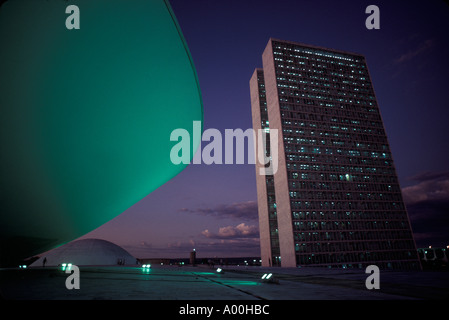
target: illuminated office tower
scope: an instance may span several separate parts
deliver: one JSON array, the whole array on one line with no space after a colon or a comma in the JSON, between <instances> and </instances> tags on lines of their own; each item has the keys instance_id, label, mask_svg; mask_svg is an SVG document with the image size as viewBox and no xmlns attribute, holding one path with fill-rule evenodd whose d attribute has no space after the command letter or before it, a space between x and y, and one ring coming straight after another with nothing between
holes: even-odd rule
<instances>
[{"instance_id":1,"label":"illuminated office tower","mask_svg":"<svg viewBox=\"0 0 449 320\"><path fill-rule=\"evenodd\" d=\"M403 200L390 149L365 59L363 55L292 42L270 39L263 55L263 69L256 69L250 81L253 129L278 130L278 170L272 175L260 175L261 164L256 164L256 169L261 253L263 266L278 265L284 267L307 266L331 266L349 268L362 268L373 263L382 269L419 269L420 266L408 216ZM267 142L265 153L270 154L270 144Z\"/></svg>"}]
</instances>

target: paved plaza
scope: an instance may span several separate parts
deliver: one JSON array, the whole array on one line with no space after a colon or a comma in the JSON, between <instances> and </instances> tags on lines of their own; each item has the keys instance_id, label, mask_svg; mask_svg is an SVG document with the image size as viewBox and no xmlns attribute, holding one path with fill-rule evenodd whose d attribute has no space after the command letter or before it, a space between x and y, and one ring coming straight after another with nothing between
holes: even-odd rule
<instances>
[{"instance_id":1,"label":"paved plaza","mask_svg":"<svg viewBox=\"0 0 449 320\"><path fill-rule=\"evenodd\" d=\"M65 285L68 274L59 268L0 269L0 288L3 299L12 300L260 300L425 300L449 299L449 272L429 271L418 272L380 271L380 289L367 290L365 281L369 274L365 274L365 270L358 269L294 268L241 267L233 266L223 267L223 273L217 273L215 268L204 266L166 266L157 265L148 270L138 267L103 266L89 267L80 267L80 289L68 290ZM264 282L260 279L264 273L272 273L275 283Z\"/></svg>"}]
</instances>

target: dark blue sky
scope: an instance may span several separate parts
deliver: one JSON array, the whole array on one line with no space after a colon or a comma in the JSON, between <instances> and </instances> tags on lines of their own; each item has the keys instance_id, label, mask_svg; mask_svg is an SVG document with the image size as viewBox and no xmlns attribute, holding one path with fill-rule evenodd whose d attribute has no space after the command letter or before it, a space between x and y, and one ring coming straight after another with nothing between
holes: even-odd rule
<instances>
[{"instance_id":1,"label":"dark blue sky","mask_svg":"<svg viewBox=\"0 0 449 320\"><path fill-rule=\"evenodd\" d=\"M449 245L448 233L449 197L449 105L447 95L449 88L449 6L442 0L414 2L406 1L373 1L229 0L170 0L191 52L197 71L204 102L204 127L220 129L252 128L249 89L249 80L255 68L262 66L261 55L270 37L294 41L365 54L389 140L399 178L409 210L418 245ZM187 257L190 250L196 248L199 256L234 256L259 255L255 170L253 165L203 165L189 165L186 170L116 218L85 237L97 237L112 241L123 246L138 257ZM374 3L380 8L380 30L367 30L365 26L365 7Z\"/></svg>"}]
</instances>

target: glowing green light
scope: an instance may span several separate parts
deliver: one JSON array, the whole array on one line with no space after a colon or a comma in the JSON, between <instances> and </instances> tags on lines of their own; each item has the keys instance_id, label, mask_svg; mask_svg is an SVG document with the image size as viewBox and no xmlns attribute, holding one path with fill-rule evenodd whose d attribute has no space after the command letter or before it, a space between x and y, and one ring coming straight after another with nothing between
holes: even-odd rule
<instances>
[{"instance_id":1,"label":"glowing green light","mask_svg":"<svg viewBox=\"0 0 449 320\"><path fill-rule=\"evenodd\" d=\"M225 285L236 286L240 285L247 286L255 286L259 285L259 283L254 281L235 280L234 280L221 280L219 281Z\"/></svg>"},{"instance_id":2,"label":"glowing green light","mask_svg":"<svg viewBox=\"0 0 449 320\"><path fill-rule=\"evenodd\" d=\"M210 272L196 272L193 274L200 275L214 275L214 273Z\"/></svg>"},{"instance_id":3,"label":"glowing green light","mask_svg":"<svg viewBox=\"0 0 449 320\"><path fill-rule=\"evenodd\" d=\"M123 212L182 171L188 164L175 165L171 162L170 152L174 144L169 135L176 129L185 129L191 136L191 159L199 145L202 136L193 134L192 122L203 120L202 99L195 68L189 50L168 0L135 0L132 5L125 5L123 0L80 1L80 30L66 30L65 25L67 1L9 0L0 8L0 144L1 148L0 169L0 189L2 204L0 219L0 241L17 236L42 238L27 247L26 257L51 249L55 245L70 241L100 226ZM53 243L47 247L40 243Z\"/></svg>"}]
</instances>

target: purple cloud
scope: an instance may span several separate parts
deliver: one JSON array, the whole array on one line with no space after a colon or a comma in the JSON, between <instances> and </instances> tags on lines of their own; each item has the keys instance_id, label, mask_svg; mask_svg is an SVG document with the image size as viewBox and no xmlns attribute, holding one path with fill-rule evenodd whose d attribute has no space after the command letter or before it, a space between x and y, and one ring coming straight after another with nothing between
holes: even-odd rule
<instances>
[{"instance_id":1,"label":"purple cloud","mask_svg":"<svg viewBox=\"0 0 449 320\"><path fill-rule=\"evenodd\" d=\"M434 40L432 39L428 39L423 42L416 48L407 52L408 53L403 54L397 59L395 61L396 64L398 64L412 60L415 57L425 52L434 46Z\"/></svg>"},{"instance_id":2,"label":"purple cloud","mask_svg":"<svg viewBox=\"0 0 449 320\"><path fill-rule=\"evenodd\" d=\"M245 202L241 202L229 204L224 204L211 208L202 208L192 209L182 208L179 212L184 212L193 213L221 218L231 218L247 220L258 220L258 211L257 202L253 201L247 201Z\"/></svg>"},{"instance_id":3,"label":"purple cloud","mask_svg":"<svg viewBox=\"0 0 449 320\"><path fill-rule=\"evenodd\" d=\"M418 183L402 189L404 201L407 208L415 237L418 247L425 247L429 245L438 246L445 246L449 245L449 172L425 172L411 178Z\"/></svg>"},{"instance_id":4,"label":"purple cloud","mask_svg":"<svg viewBox=\"0 0 449 320\"><path fill-rule=\"evenodd\" d=\"M233 238L231 239L244 238L259 238L259 231L257 226L253 225L250 226L243 223L236 226L220 227L218 233L213 233L206 229L201 234L207 238L224 239L228 239Z\"/></svg>"}]
</instances>

